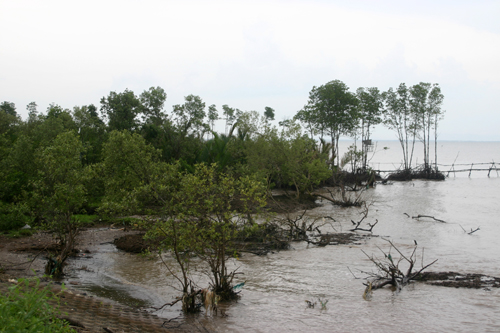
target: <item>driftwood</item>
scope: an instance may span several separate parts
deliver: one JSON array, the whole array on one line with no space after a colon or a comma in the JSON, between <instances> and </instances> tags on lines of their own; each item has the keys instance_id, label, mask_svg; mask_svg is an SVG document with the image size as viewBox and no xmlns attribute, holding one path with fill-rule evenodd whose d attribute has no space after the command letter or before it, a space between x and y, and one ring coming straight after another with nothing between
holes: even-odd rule
<instances>
[{"instance_id":1,"label":"driftwood","mask_svg":"<svg viewBox=\"0 0 500 333\"><path fill-rule=\"evenodd\" d=\"M417 216L413 216L412 219L429 218L433 219L435 221L443 223L447 223L446 221L439 219L436 218L432 216L426 215L420 215L420 214Z\"/></svg>"},{"instance_id":2,"label":"driftwood","mask_svg":"<svg viewBox=\"0 0 500 333\"><path fill-rule=\"evenodd\" d=\"M472 229L472 227L470 232L466 231L460 224L460 226L464 232L470 235L474 233L479 230L480 230L480 227L475 228L477 229Z\"/></svg>"},{"instance_id":3,"label":"driftwood","mask_svg":"<svg viewBox=\"0 0 500 333\"><path fill-rule=\"evenodd\" d=\"M350 229L350 231L364 231L369 232L371 233L374 226L378 223L378 219L376 219L374 224L367 223L369 227L370 228L360 228L359 226L361 222L362 221L357 222L351 221L356 227L354 229Z\"/></svg>"}]
</instances>

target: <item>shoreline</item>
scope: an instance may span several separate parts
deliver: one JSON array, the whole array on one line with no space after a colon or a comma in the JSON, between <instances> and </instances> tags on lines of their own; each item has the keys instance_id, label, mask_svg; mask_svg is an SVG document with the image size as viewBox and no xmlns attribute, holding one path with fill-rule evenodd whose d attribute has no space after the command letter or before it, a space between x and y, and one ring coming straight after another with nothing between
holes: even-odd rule
<instances>
[{"instance_id":1,"label":"shoreline","mask_svg":"<svg viewBox=\"0 0 500 333\"><path fill-rule=\"evenodd\" d=\"M124 305L110 299L89 294L74 287L79 283L68 280L63 292L59 281L51 281L44 277L45 260L43 250L53 244L53 239L50 234L39 232L30 236L18 238L9 238L5 235L0 235L0 292L4 293L8 292L9 287L13 286L18 279L39 277L41 288L48 286L55 293L60 293L60 317L67 320L77 332L208 332L212 332L204 322L203 326L198 320L184 321L168 321L144 310ZM140 232L101 226L82 230L76 246L78 252L75 256L96 254L98 246L103 243L112 243L115 239L125 235L136 234ZM75 263L72 259L68 264L70 270Z\"/></svg>"}]
</instances>

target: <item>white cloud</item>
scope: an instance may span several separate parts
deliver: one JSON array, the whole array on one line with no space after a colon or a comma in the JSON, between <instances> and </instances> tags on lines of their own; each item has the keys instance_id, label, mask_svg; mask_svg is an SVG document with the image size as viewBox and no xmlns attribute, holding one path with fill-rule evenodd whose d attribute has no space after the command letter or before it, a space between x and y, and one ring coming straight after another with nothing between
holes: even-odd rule
<instances>
[{"instance_id":1,"label":"white cloud","mask_svg":"<svg viewBox=\"0 0 500 333\"><path fill-rule=\"evenodd\" d=\"M456 82L476 93L469 97L488 114L497 112L500 104L490 96L495 89L480 89L484 84L497 89L500 84L500 32L480 20L482 12L488 20L499 14L499 6L484 1L471 6L460 2L449 11L449 3L441 7L439 2L426 2L417 6L386 0L375 6L372 2L360 0L347 3L339 1L163 1L156 0L90 1L83 2L19 0L0 3L0 99L15 102L20 112L28 102L35 100L43 107L54 101L65 107L92 103L98 104L101 97L112 91L123 91L126 87L138 93L152 86L161 86L167 91L169 104L181 103L184 95L199 94L209 104L230 104L241 109L261 111L267 104L277 109L277 119L290 116L305 104L310 88L339 78L354 90L359 86L376 86L384 90L401 82L411 85L421 81L440 83L445 94L445 104L452 107L446 116L455 127L461 122L454 116L467 111L464 93L458 93ZM489 128L483 131L500 140L496 129Z\"/></svg>"}]
</instances>

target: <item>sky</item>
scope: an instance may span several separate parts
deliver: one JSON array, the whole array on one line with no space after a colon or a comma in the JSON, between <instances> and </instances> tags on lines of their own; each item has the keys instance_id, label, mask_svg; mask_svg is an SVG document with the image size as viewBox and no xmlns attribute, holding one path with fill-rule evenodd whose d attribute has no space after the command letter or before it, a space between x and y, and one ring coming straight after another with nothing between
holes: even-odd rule
<instances>
[{"instance_id":1,"label":"sky","mask_svg":"<svg viewBox=\"0 0 500 333\"><path fill-rule=\"evenodd\" d=\"M423 82L438 83L444 95L445 116L439 126L439 140L500 141L500 1L496 0L382 0L378 1L358 0L343 1L331 0L206 1L116 0L61 1L49 0L0 0L0 101L12 101L23 118L27 116L26 105L35 100L39 111L45 112L51 102L66 108L91 104L100 105L100 99L112 91L119 92L129 89L138 95L151 87L161 86L167 93L166 111L171 113L172 105L183 103L185 95L199 95L207 105L215 104L221 114L223 104L245 111L263 112L266 105L276 110L276 122L293 117L307 102L310 89L333 80L342 80L354 93L358 87L378 87L382 92L403 82L408 86ZM397 139L394 133L381 126L374 131L373 140Z\"/></svg>"}]
</instances>

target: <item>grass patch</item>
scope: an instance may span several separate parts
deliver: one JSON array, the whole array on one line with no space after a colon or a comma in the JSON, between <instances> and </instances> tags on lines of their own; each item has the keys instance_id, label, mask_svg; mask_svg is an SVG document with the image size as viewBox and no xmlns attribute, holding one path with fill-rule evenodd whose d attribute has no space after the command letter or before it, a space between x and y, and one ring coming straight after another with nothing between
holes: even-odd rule
<instances>
[{"instance_id":1,"label":"grass patch","mask_svg":"<svg viewBox=\"0 0 500 333\"><path fill-rule=\"evenodd\" d=\"M67 322L57 318L59 313L57 307L52 306L48 301L55 301L57 305L59 301L58 296L53 294L47 287L43 288L39 287L40 282L37 278L30 285L30 280L26 279L20 279L17 285L10 287L8 293L0 295L0 332L77 332L71 328Z\"/></svg>"},{"instance_id":2,"label":"grass patch","mask_svg":"<svg viewBox=\"0 0 500 333\"><path fill-rule=\"evenodd\" d=\"M99 222L99 217L96 215L76 214L77 215L73 215L80 223L83 226L92 226Z\"/></svg>"},{"instance_id":3,"label":"grass patch","mask_svg":"<svg viewBox=\"0 0 500 333\"><path fill-rule=\"evenodd\" d=\"M143 220L141 219L129 217L120 217L118 218L114 218L109 221L116 227L121 227L119 226L127 227L131 227L129 226L135 227L139 226L142 222Z\"/></svg>"},{"instance_id":4,"label":"grass patch","mask_svg":"<svg viewBox=\"0 0 500 333\"><path fill-rule=\"evenodd\" d=\"M7 231L14 230L18 229L31 222L29 215L25 206L21 205L17 205L5 203L0 201L0 231Z\"/></svg>"},{"instance_id":5,"label":"grass patch","mask_svg":"<svg viewBox=\"0 0 500 333\"><path fill-rule=\"evenodd\" d=\"M17 230L12 230L8 232L7 237L12 238L16 238L27 237L32 236L35 232L36 234L36 230L30 229L21 229Z\"/></svg>"}]
</instances>

